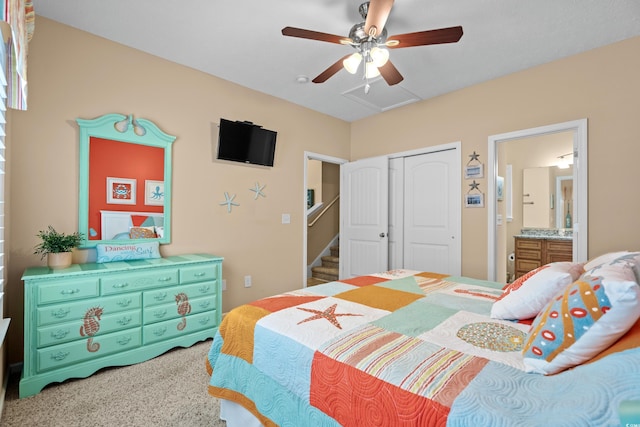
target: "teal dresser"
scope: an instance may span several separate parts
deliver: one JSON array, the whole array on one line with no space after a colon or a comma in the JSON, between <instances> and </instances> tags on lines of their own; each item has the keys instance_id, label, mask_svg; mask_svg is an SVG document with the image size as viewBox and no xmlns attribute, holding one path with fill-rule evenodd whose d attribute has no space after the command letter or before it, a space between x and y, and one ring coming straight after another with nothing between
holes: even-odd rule
<instances>
[{"instance_id":1,"label":"teal dresser","mask_svg":"<svg viewBox=\"0 0 640 427\"><path fill-rule=\"evenodd\" d=\"M52 270L47 267L27 268L22 278L24 282L24 362L20 388L20 397L26 397L40 392L47 384L73 378L84 378L105 367L134 364L153 358L175 347L185 347L214 336L221 319L222 258L206 254L191 254L157 259L122 262L77 264L62 270Z\"/></svg>"}]
</instances>

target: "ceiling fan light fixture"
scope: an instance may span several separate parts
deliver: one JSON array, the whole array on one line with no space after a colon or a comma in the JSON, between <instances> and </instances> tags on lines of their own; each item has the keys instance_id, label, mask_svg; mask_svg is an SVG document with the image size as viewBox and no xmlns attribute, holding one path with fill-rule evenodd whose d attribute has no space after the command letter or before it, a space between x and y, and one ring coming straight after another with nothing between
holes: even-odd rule
<instances>
[{"instance_id":1,"label":"ceiling fan light fixture","mask_svg":"<svg viewBox=\"0 0 640 427\"><path fill-rule=\"evenodd\" d=\"M389 51L386 49L377 47L373 47L370 52L370 56L372 60L376 67L380 67L386 64L389 59Z\"/></svg>"},{"instance_id":2,"label":"ceiling fan light fixture","mask_svg":"<svg viewBox=\"0 0 640 427\"><path fill-rule=\"evenodd\" d=\"M380 72L377 66L372 62L366 62L365 67L365 76L367 79L371 79L376 77L380 75Z\"/></svg>"},{"instance_id":3,"label":"ceiling fan light fixture","mask_svg":"<svg viewBox=\"0 0 640 427\"><path fill-rule=\"evenodd\" d=\"M362 60L362 56L359 52L355 52L342 62L344 67L349 73L354 74L356 73L359 67L359 65Z\"/></svg>"}]
</instances>

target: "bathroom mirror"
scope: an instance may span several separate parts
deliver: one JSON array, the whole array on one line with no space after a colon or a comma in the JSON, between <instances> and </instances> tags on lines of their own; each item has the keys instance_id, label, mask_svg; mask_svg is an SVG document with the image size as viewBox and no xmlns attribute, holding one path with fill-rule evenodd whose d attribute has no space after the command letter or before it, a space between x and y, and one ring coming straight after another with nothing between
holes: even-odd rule
<instances>
[{"instance_id":1,"label":"bathroom mirror","mask_svg":"<svg viewBox=\"0 0 640 427\"><path fill-rule=\"evenodd\" d=\"M154 240L164 244L171 242L171 147L176 138L163 132L151 121L118 114L108 114L94 119L76 119L79 126L79 232L84 235L83 248L93 247L99 243L133 243Z\"/></svg>"},{"instance_id":2,"label":"bathroom mirror","mask_svg":"<svg viewBox=\"0 0 640 427\"><path fill-rule=\"evenodd\" d=\"M531 167L522 169L522 227L529 228L571 229L573 214L572 204L573 190L573 171L571 167L562 169L553 166L549 167Z\"/></svg>"}]
</instances>

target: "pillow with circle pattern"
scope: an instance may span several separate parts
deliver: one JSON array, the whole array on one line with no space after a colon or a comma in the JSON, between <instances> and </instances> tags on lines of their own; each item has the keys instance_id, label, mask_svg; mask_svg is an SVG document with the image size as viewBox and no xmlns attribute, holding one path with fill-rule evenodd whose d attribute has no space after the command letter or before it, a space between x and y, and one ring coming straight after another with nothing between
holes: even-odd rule
<instances>
[{"instance_id":1,"label":"pillow with circle pattern","mask_svg":"<svg viewBox=\"0 0 640 427\"><path fill-rule=\"evenodd\" d=\"M602 265L585 273L553 298L534 320L523 350L525 370L546 375L554 374L587 361L609 347L630 329L640 317L640 287L637 283L631 266L623 263Z\"/></svg>"},{"instance_id":2,"label":"pillow with circle pattern","mask_svg":"<svg viewBox=\"0 0 640 427\"><path fill-rule=\"evenodd\" d=\"M578 278L584 272L582 263L562 262L555 262L540 267L520 277L505 288L503 294L492 305L491 314L492 318L507 320L521 320L534 318L555 294Z\"/></svg>"}]
</instances>

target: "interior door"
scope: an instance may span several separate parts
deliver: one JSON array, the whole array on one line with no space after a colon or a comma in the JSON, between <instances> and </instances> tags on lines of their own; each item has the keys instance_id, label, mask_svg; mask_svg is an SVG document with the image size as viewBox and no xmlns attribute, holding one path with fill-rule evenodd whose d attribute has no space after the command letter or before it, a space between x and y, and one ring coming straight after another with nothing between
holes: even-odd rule
<instances>
[{"instance_id":1,"label":"interior door","mask_svg":"<svg viewBox=\"0 0 640 427\"><path fill-rule=\"evenodd\" d=\"M404 268L422 271L429 271L454 275L461 275L461 198L460 158L457 150L446 150L404 158L404 205L403 260Z\"/></svg>"},{"instance_id":2,"label":"interior door","mask_svg":"<svg viewBox=\"0 0 640 427\"><path fill-rule=\"evenodd\" d=\"M340 213L341 217L340 234L340 279L347 278L388 270L388 184L389 168L387 156L378 158L365 159L341 165Z\"/></svg>"}]
</instances>

